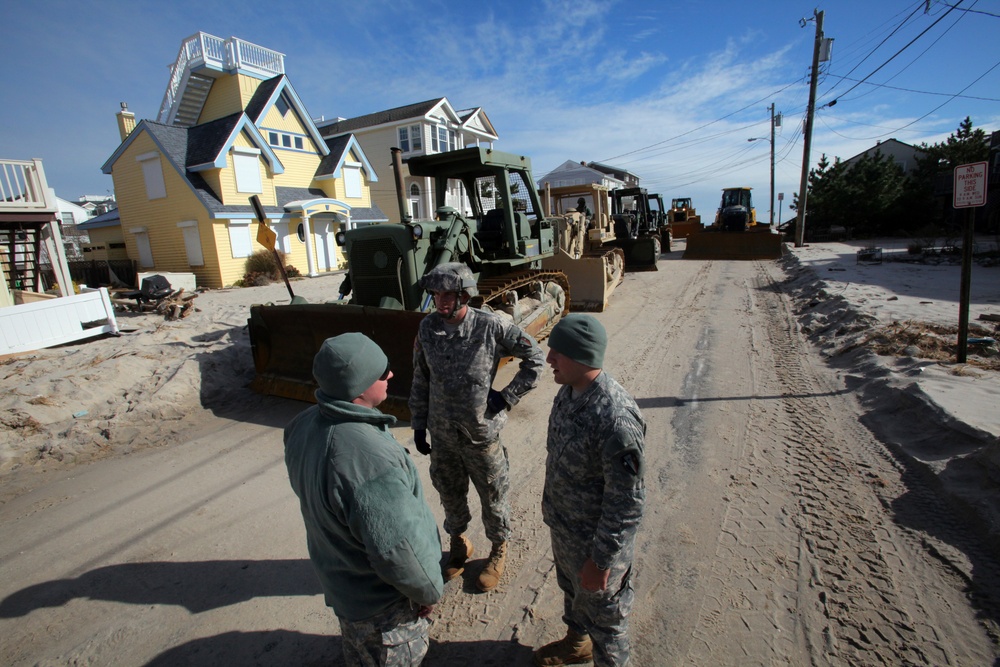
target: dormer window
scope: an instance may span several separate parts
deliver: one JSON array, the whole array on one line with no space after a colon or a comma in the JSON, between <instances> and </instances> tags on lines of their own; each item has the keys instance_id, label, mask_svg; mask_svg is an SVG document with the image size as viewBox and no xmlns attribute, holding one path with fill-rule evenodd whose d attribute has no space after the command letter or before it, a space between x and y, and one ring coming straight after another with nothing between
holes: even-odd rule
<instances>
[{"instance_id":1,"label":"dormer window","mask_svg":"<svg viewBox=\"0 0 1000 667\"><path fill-rule=\"evenodd\" d=\"M288 101L285 96L285 92L282 92L275 104L275 107L283 117L287 114L291 107Z\"/></svg>"}]
</instances>

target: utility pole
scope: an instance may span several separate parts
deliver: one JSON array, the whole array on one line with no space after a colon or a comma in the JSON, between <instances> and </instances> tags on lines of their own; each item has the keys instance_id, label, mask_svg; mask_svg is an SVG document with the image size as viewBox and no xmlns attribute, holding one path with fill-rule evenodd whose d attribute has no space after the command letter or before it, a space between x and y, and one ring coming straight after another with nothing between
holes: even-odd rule
<instances>
[{"instance_id":1,"label":"utility pole","mask_svg":"<svg viewBox=\"0 0 1000 667\"><path fill-rule=\"evenodd\" d=\"M804 135L804 143L802 167L799 195L795 247L804 247L804 235L807 206L807 192L811 143L812 134L821 46L823 42L823 26L824 12L814 10L814 19L816 23L816 32L812 65L809 97ZM800 23L804 27L807 19L803 19Z\"/></svg>"},{"instance_id":2,"label":"utility pole","mask_svg":"<svg viewBox=\"0 0 1000 667\"><path fill-rule=\"evenodd\" d=\"M769 221L770 227L774 229L774 214L775 192L775 116L774 114L775 106L773 102L770 106L770 198Z\"/></svg>"}]
</instances>

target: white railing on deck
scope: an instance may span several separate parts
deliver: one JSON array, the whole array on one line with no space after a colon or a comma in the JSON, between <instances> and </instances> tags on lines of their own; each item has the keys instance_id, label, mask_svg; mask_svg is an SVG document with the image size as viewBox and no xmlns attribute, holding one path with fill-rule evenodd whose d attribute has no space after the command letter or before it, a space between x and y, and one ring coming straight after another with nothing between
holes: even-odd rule
<instances>
[{"instance_id":1,"label":"white railing on deck","mask_svg":"<svg viewBox=\"0 0 1000 667\"><path fill-rule=\"evenodd\" d=\"M10 212L11 210L41 212L57 210L57 204L50 196L41 159L19 160L0 159L0 210Z\"/></svg>"},{"instance_id":2,"label":"white railing on deck","mask_svg":"<svg viewBox=\"0 0 1000 667\"><path fill-rule=\"evenodd\" d=\"M242 71L269 77L284 73L284 54L233 37L226 39L200 32L184 40L175 63L170 66L170 79L163 99L158 117L158 122L167 122L186 73L193 67L207 65L225 71Z\"/></svg>"}]
</instances>

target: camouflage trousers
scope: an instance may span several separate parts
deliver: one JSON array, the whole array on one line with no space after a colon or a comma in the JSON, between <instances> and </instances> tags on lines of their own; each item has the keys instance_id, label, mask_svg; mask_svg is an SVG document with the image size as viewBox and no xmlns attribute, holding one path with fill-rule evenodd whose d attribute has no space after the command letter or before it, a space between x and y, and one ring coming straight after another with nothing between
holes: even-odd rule
<instances>
[{"instance_id":1,"label":"camouflage trousers","mask_svg":"<svg viewBox=\"0 0 1000 667\"><path fill-rule=\"evenodd\" d=\"M510 539L509 466L507 452L499 438L486 445L473 445L457 430L448 429L441 432L436 431L431 432L432 449L429 473L434 487L440 496L445 514L444 529L450 535L457 535L465 532L471 520L468 497L470 479L480 498L485 535L494 544Z\"/></svg>"},{"instance_id":2,"label":"camouflage trousers","mask_svg":"<svg viewBox=\"0 0 1000 667\"><path fill-rule=\"evenodd\" d=\"M421 664L429 648L429 619L417 617L418 607L407 600L402 600L383 612L362 621L349 621L339 617L346 667L416 667Z\"/></svg>"},{"instance_id":3,"label":"camouflage trousers","mask_svg":"<svg viewBox=\"0 0 1000 667\"><path fill-rule=\"evenodd\" d=\"M593 660L595 667L615 666L622 667L629 665L630 647L628 636L628 619L634 599L634 592L631 583L632 555L611 566L607 588L603 591L593 592L582 589L579 573L584 563L591 553L590 541L559 534L554 530L551 535L553 556L556 567L558 585L564 594L564 621L569 628L580 634L589 634L593 643Z\"/></svg>"}]
</instances>

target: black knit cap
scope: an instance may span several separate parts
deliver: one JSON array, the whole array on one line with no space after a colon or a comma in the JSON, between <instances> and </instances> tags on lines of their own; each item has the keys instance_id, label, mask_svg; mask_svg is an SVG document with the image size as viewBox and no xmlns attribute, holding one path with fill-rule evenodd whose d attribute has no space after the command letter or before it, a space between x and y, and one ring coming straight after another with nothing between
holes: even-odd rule
<instances>
[{"instance_id":1,"label":"black knit cap","mask_svg":"<svg viewBox=\"0 0 1000 667\"><path fill-rule=\"evenodd\" d=\"M607 344L607 333L602 324L594 317L590 315L577 313L567 315L560 320L553 329L548 340L549 347L575 361L591 368L602 368Z\"/></svg>"}]
</instances>

